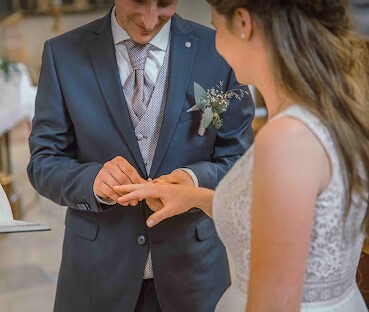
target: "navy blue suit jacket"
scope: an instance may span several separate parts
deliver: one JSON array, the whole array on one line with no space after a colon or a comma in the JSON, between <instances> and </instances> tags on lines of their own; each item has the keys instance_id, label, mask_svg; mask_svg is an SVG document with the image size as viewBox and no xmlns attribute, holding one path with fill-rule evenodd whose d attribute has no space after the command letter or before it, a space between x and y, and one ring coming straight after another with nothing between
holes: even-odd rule
<instances>
[{"instance_id":1,"label":"navy blue suit jacket","mask_svg":"<svg viewBox=\"0 0 369 312\"><path fill-rule=\"evenodd\" d=\"M143 178L155 178L181 167L188 167L194 171L202 187L214 188L235 162L251 144L253 139L251 126L254 110L251 96L232 102L227 112L222 115L225 124L218 130L211 126L202 137L197 134L201 113L186 111L195 104L193 83L197 82L206 89L215 86L222 80L227 89L238 87L232 71L215 50L214 31L175 15L172 20L169 87L163 124L151 171L147 175L134 132L120 82L113 43L109 14L101 19L46 42L36 103L36 112L30 139L31 158L28 168L30 181L40 194L63 206L68 206L64 244L54 311L72 312L133 311L139 294L149 247L151 248L157 294L163 311L205 312L212 311L222 294L231 283L225 249L218 237L212 220L198 209L167 220L152 229L146 228L145 221L152 212L143 202L136 207L105 206L96 202L93 191L93 182L103 164L117 156L122 156L132 164ZM190 48L184 46L187 41L193 43ZM143 245L142 236L147 239Z\"/></svg>"}]
</instances>

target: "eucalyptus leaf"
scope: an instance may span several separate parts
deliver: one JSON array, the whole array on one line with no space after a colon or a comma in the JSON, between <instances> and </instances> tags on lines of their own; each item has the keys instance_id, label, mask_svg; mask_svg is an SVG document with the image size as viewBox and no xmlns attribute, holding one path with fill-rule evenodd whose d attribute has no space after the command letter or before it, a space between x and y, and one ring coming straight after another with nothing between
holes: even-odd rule
<instances>
[{"instance_id":1,"label":"eucalyptus leaf","mask_svg":"<svg viewBox=\"0 0 369 312\"><path fill-rule=\"evenodd\" d=\"M195 105L191 107L191 108L187 110L187 112L198 111L202 109L200 108L195 104Z\"/></svg>"},{"instance_id":2,"label":"eucalyptus leaf","mask_svg":"<svg viewBox=\"0 0 369 312\"><path fill-rule=\"evenodd\" d=\"M194 92L196 105L201 109L204 110L207 103L207 102L203 100L206 96L207 94L203 87L201 87L198 83L194 82Z\"/></svg>"},{"instance_id":3,"label":"eucalyptus leaf","mask_svg":"<svg viewBox=\"0 0 369 312\"><path fill-rule=\"evenodd\" d=\"M212 123L213 117L213 113L211 107L206 107L203 113L204 115L203 114L204 120L204 125L205 129Z\"/></svg>"}]
</instances>

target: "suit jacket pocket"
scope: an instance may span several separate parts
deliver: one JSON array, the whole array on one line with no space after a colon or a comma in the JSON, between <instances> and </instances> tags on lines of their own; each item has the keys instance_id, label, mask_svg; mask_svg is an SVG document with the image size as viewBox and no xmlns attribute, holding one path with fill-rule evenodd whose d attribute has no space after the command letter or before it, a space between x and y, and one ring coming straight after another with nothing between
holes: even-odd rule
<instances>
[{"instance_id":1,"label":"suit jacket pocket","mask_svg":"<svg viewBox=\"0 0 369 312\"><path fill-rule=\"evenodd\" d=\"M197 224L196 228L196 232L198 240L203 241L209 238L215 234L216 232L215 226L213 220L208 217L207 217L199 223Z\"/></svg>"},{"instance_id":2,"label":"suit jacket pocket","mask_svg":"<svg viewBox=\"0 0 369 312\"><path fill-rule=\"evenodd\" d=\"M180 121L184 121L191 120L201 119L202 111L193 111L189 112L185 111L186 112L182 112L180 116Z\"/></svg>"},{"instance_id":3,"label":"suit jacket pocket","mask_svg":"<svg viewBox=\"0 0 369 312\"><path fill-rule=\"evenodd\" d=\"M96 219L92 216L84 215L78 211L74 211L70 207L67 212L65 223L66 229L86 239L91 240L95 240L97 235L98 229L98 225Z\"/></svg>"}]
</instances>

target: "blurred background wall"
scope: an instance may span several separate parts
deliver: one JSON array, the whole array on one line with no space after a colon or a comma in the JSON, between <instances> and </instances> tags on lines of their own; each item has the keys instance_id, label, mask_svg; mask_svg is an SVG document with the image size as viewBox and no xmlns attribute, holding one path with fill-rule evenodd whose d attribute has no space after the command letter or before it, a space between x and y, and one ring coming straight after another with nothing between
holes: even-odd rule
<instances>
[{"instance_id":1,"label":"blurred background wall","mask_svg":"<svg viewBox=\"0 0 369 312\"><path fill-rule=\"evenodd\" d=\"M359 32L366 35L367 36L369 36L369 0L350 0L350 5L353 19Z\"/></svg>"},{"instance_id":2,"label":"blurred background wall","mask_svg":"<svg viewBox=\"0 0 369 312\"><path fill-rule=\"evenodd\" d=\"M38 79L38 75L40 67L40 61L44 42L49 38L80 26L101 17L107 13L114 2L113 0L22 0L0 0L0 18L2 18L2 23L0 20L0 55L6 56L16 61L21 62L26 64L35 84ZM193 20L205 25L210 26L211 15L209 6L205 0L179 0L178 7L178 12L182 17Z\"/></svg>"}]
</instances>

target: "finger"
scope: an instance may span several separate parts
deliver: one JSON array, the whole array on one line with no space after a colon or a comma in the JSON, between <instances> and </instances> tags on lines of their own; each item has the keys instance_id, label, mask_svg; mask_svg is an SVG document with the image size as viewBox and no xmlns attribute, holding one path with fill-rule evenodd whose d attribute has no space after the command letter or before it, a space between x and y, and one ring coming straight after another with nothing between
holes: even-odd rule
<instances>
[{"instance_id":1,"label":"finger","mask_svg":"<svg viewBox=\"0 0 369 312\"><path fill-rule=\"evenodd\" d=\"M124 203L129 202L134 200L138 201L142 201L145 197L144 196L144 192L141 191L143 190L137 190L129 193L118 198L118 203Z\"/></svg>"},{"instance_id":2,"label":"finger","mask_svg":"<svg viewBox=\"0 0 369 312\"><path fill-rule=\"evenodd\" d=\"M145 180L141 178L137 171L136 170L127 160L122 157L116 157L115 160L117 164L120 169L129 179L132 184L137 183L141 183L145 182Z\"/></svg>"},{"instance_id":3,"label":"finger","mask_svg":"<svg viewBox=\"0 0 369 312\"><path fill-rule=\"evenodd\" d=\"M119 185L119 182L112 176L106 171L104 170L99 172L99 173L96 177L94 182L94 186L93 186L95 194L101 197L106 197L107 193L107 187L110 189L109 192L110 195L112 189L115 192L112 188L115 185Z\"/></svg>"},{"instance_id":4,"label":"finger","mask_svg":"<svg viewBox=\"0 0 369 312\"><path fill-rule=\"evenodd\" d=\"M114 191L113 187L117 185L127 184L131 184L131 182L127 175L122 172L119 167L111 162L110 162L108 163L107 163L104 169L105 169L103 173L105 178L105 183L109 185L112 190ZM114 201L122 195L117 193L113 195ZM129 203L133 206L137 205L137 201L133 201ZM110 195L111 191L109 191Z\"/></svg>"},{"instance_id":5,"label":"finger","mask_svg":"<svg viewBox=\"0 0 369 312\"><path fill-rule=\"evenodd\" d=\"M118 169L111 173L118 182L118 183L114 185L122 185L131 184L131 181L129 177L117 167L117 168Z\"/></svg>"},{"instance_id":6,"label":"finger","mask_svg":"<svg viewBox=\"0 0 369 312\"><path fill-rule=\"evenodd\" d=\"M153 179L153 183L158 183L163 184L167 183L165 179L162 177L160 177L158 178L154 180Z\"/></svg>"},{"instance_id":7,"label":"finger","mask_svg":"<svg viewBox=\"0 0 369 312\"><path fill-rule=\"evenodd\" d=\"M132 181L130 177L117 165L116 165L114 169L114 170L111 171L111 173L114 177L115 179L119 181L119 183L115 185L123 185L132 184Z\"/></svg>"},{"instance_id":8,"label":"finger","mask_svg":"<svg viewBox=\"0 0 369 312\"><path fill-rule=\"evenodd\" d=\"M151 199L153 204L157 209L158 210L163 208L164 206L161 200L159 199Z\"/></svg>"},{"instance_id":9,"label":"finger","mask_svg":"<svg viewBox=\"0 0 369 312\"><path fill-rule=\"evenodd\" d=\"M143 187L144 184L130 184L126 185L120 185L114 186L114 190L122 196L126 195L126 194L139 189Z\"/></svg>"},{"instance_id":10,"label":"finger","mask_svg":"<svg viewBox=\"0 0 369 312\"><path fill-rule=\"evenodd\" d=\"M102 183L104 184L100 187L100 191L99 194L97 192L96 195L102 198L114 200L116 202L120 195L114 191L114 189L107 184L106 183Z\"/></svg>"},{"instance_id":11,"label":"finger","mask_svg":"<svg viewBox=\"0 0 369 312\"><path fill-rule=\"evenodd\" d=\"M169 175L164 175L155 180L156 182L172 184L178 184L178 179L177 179L171 174L167 174Z\"/></svg>"},{"instance_id":12,"label":"finger","mask_svg":"<svg viewBox=\"0 0 369 312\"><path fill-rule=\"evenodd\" d=\"M127 193L120 193L115 190L115 187L121 185L131 185L131 181L128 178L124 173L120 172L121 175L125 177L124 181L123 179L119 180L122 182L119 184L114 185L114 191L118 194L118 198ZM125 204L124 206L127 206L128 204L132 206L137 206L138 202L137 200L133 200L129 202L128 201L127 205Z\"/></svg>"},{"instance_id":13,"label":"finger","mask_svg":"<svg viewBox=\"0 0 369 312\"><path fill-rule=\"evenodd\" d=\"M146 203L151 210L155 212L163 208L164 205L162 204L161 200L157 199L150 198L146 199Z\"/></svg>"},{"instance_id":14,"label":"finger","mask_svg":"<svg viewBox=\"0 0 369 312\"><path fill-rule=\"evenodd\" d=\"M105 170L101 170L97 176L96 177L94 183L95 184L94 187L97 188L100 186L103 186L101 185L106 184L110 186L118 185L120 184L119 182L109 171Z\"/></svg>"},{"instance_id":15,"label":"finger","mask_svg":"<svg viewBox=\"0 0 369 312\"><path fill-rule=\"evenodd\" d=\"M121 171L119 167L114 160L105 163L102 169L97 176L94 183L94 190L96 195L102 198L109 199L116 201L121 195L114 190L114 186L124 184L131 184L130 179ZM137 205L138 203L137 201L133 201L128 204Z\"/></svg>"},{"instance_id":16,"label":"finger","mask_svg":"<svg viewBox=\"0 0 369 312\"><path fill-rule=\"evenodd\" d=\"M121 184L121 183L110 174L112 172L103 172L101 176L100 183L99 191L101 192L97 193L95 193L99 196L105 198L109 198L115 201L122 195L115 191L114 187ZM134 200L131 204L133 205L137 205L137 204ZM130 183L129 178L128 180L127 178L125 183Z\"/></svg>"},{"instance_id":17,"label":"finger","mask_svg":"<svg viewBox=\"0 0 369 312\"><path fill-rule=\"evenodd\" d=\"M126 200L119 200L121 197L126 195L130 192L129 191L125 191L123 190L127 187L133 187L136 185L130 184L126 185L120 185L114 186L114 190L118 195L116 201L118 203L123 206L137 206L139 202L140 201L136 199Z\"/></svg>"},{"instance_id":18,"label":"finger","mask_svg":"<svg viewBox=\"0 0 369 312\"><path fill-rule=\"evenodd\" d=\"M163 208L153 214L148 218L146 223L149 228L150 228L158 224L164 220L174 216L173 210L168 207L163 207Z\"/></svg>"},{"instance_id":19,"label":"finger","mask_svg":"<svg viewBox=\"0 0 369 312\"><path fill-rule=\"evenodd\" d=\"M132 200L128 202L119 202L119 197L116 202L121 205L127 207L127 206L131 206L134 207L138 205L139 201L135 200Z\"/></svg>"},{"instance_id":20,"label":"finger","mask_svg":"<svg viewBox=\"0 0 369 312\"><path fill-rule=\"evenodd\" d=\"M106 177L110 176L114 178L117 182L118 183L113 183L109 185L113 185L130 184L131 182L127 175L122 172L120 168L116 163L115 161L110 161L106 163L105 163L102 170L100 172L102 177Z\"/></svg>"},{"instance_id":21,"label":"finger","mask_svg":"<svg viewBox=\"0 0 369 312\"><path fill-rule=\"evenodd\" d=\"M157 186L153 184L145 183L147 184L131 185L131 187L126 187L125 190L129 189L133 190L129 192L118 199L118 200L122 202L126 202L132 200L136 200L140 201L147 198L159 198L163 194Z\"/></svg>"},{"instance_id":22,"label":"finger","mask_svg":"<svg viewBox=\"0 0 369 312\"><path fill-rule=\"evenodd\" d=\"M155 211L155 204L153 199L149 198L146 199L146 204L148 205L151 210Z\"/></svg>"},{"instance_id":23,"label":"finger","mask_svg":"<svg viewBox=\"0 0 369 312\"><path fill-rule=\"evenodd\" d=\"M120 198L119 196L118 199L115 201L119 204L123 206L132 206L134 207L138 205L139 201L137 200L132 200L125 202L119 202L119 198Z\"/></svg>"}]
</instances>

